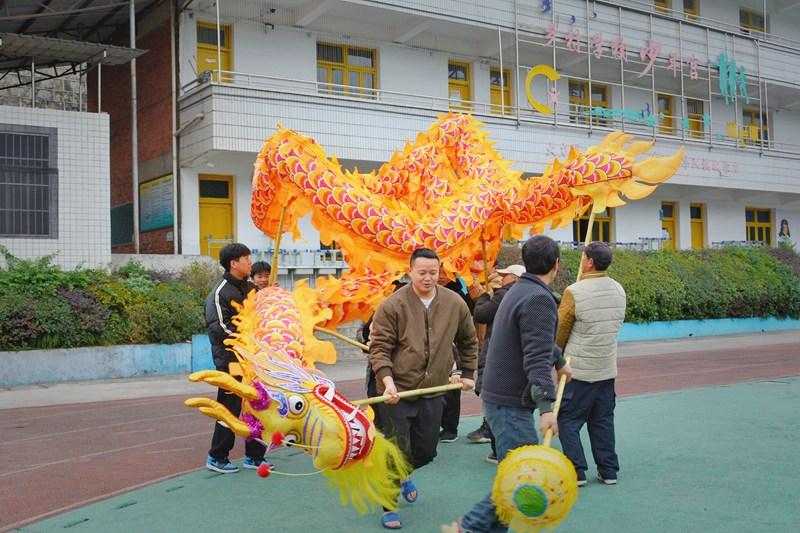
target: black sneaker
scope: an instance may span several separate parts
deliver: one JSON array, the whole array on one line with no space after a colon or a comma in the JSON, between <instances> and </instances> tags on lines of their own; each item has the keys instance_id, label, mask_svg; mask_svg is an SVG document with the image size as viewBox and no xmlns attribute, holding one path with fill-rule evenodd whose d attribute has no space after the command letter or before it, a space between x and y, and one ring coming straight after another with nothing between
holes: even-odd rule
<instances>
[{"instance_id":1,"label":"black sneaker","mask_svg":"<svg viewBox=\"0 0 800 533\"><path fill-rule=\"evenodd\" d=\"M451 433L443 431L442 430L439 437L439 441L445 443L450 443L454 442L458 440L458 436L457 433Z\"/></svg>"},{"instance_id":2,"label":"black sneaker","mask_svg":"<svg viewBox=\"0 0 800 533\"><path fill-rule=\"evenodd\" d=\"M481 426L477 429L471 432L467 435L468 440L473 443L487 443L491 442L490 434L491 434L487 424L485 420L484 420Z\"/></svg>"},{"instance_id":3,"label":"black sneaker","mask_svg":"<svg viewBox=\"0 0 800 533\"><path fill-rule=\"evenodd\" d=\"M491 454L485 458L485 462L496 465L498 464L498 460L497 456L493 453Z\"/></svg>"}]
</instances>

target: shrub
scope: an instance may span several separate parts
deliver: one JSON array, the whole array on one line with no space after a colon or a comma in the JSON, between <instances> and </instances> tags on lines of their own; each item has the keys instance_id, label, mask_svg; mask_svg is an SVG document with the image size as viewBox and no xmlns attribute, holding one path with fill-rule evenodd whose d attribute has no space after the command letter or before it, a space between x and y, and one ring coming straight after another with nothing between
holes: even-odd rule
<instances>
[{"instance_id":1,"label":"shrub","mask_svg":"<svg viewBox=\"0 0 800 533\"><path fill-rule=\"evenodd\" d=\"M8 268L0 270L0 290L4 296L0 300L0 350L63 348L107 344L150 343L174 343L188 340L191 335L204 330L203 307L206 290L174 280L174 275L148 271L137 263L129 263L111 275L102 271L83 269L66 272L52 264L50 256L31 261L17 258L1 248Z\"/></svg>"},{"instance_id":2,"label":"shrub","mask_svg":"<svg viewBox=\"0 0 800 533\"><path fill-rule=\"evenodd\" d=\"M800 317L800 279L787 264L776 259L776 250L749 249L733 247L724 250L674 251L642 251L615 250L609 274L623 285L628 295L626 321L637 322L738 317ZM570 274L557 278L554 289L560 292L574 279L578 269L579 251L562 249L562 265Z\"/></svg>"},{"instance_id":3,"label":"shrub","mask_svg":"<svg viewBox=\"0 0 800 533\"><path fill-rule=\"evenodd\" d=\"M176 343L204 330L203 301L219 277L219 268L206 263L193 263L177 276L149 271L137 263L129 263L113 274L85 268L64 273L46 257L32 261L16 258L0 247L0 252L6 259L7 268L0 270L0 350L13 350L135 343ZM732 248L721 250L640 252L616 249L609 273L622 284L628 295L627 322L735 317L800 317L800 260L794 251L783 249L755 249ZM553 289L560 294L576 277L580 254L576 250L564 249L561 253L561 268ZM501 252L506 265L519 262L519 247L508 244Z\"/></svg>"}]
</instances>

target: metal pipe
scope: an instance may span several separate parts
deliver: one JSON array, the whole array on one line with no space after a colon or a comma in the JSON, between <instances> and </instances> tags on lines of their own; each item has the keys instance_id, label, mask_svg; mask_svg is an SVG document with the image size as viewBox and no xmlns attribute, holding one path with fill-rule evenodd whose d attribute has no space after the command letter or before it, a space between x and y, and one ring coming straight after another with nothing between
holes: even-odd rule
<instances>
[{"instance_id":1,"label":"metal pipe","mask_svg":"<svg viewBox=\"0 0 800 533\"><path fill-rule=\"evenodd\" d=\"M553 69L556 70L557 68L557 62L556 45L554 41L552 48L553 62ZM557 127L558 123L558 110L556 105L553 111L553 125ZM550 13L551 11L551 23L555 29L555 6L551 6ZM548 92L552 82L554 91L557 91L558 87L557 84L557 80L550 81L548 78L547 83Z\"/></svg>"},{"instance_id":2,"label":"metal pipe","mask_svg":"<svg viewBox=\"0 0 800 533\"><path fill-rule=\"evenodd\" d=\"M735 68L733 73L734 83L734 88L732 96L734 100L734 115L736 131L736 146L738 150L740 146L741 126L743 120L739 103L738 94L738 89L736 81L737 74ZM730 37L731 43L731 54L732 64L736 65L735 40L735 36L726 34L725 45L727 51L727 38ZM730 89L730 82L728 82L728 86ZM728 74L730 78L730 71Z\"/></svg>"},{"instance_id":3,"label":"metal pipe","mask_svg":"<svg viewBox=\"0 0 800 533\"><path fill-rule=\"evenodd\" d=\"M764 107L767 112L769 108L768 91L768 87L765 80L764 87ZM764 130L764 126L766 126L767 134L769 130L768 125L767 123L766 125L762 125L762 133Z\"/></svg>"},{"instance_id":4,"label":"metal pipe","mask_svg":"<svg viewBox=\"0 0 800 533\"><path fill-rule=\"evenodd\" d=\"M624 72L624 59L620 59L620 81L621 103L621 107L624 111L625 107L625 95ZM622 28L622 8L618 6L618 35L621 36L623 35ZM624 133L625 130L625 115L626 114L622 113L621 120L621 128Z\"/></svg>"},{"instance_id":5,"label":"metal pipe","mask_svg":"<svg viewBox=\"0 0 800 533\"><path fill-rule=\"evenodd\" d=\"M500 85L501 107L501 115L505 115L504 85L505 81L503 65L503 55L502 36L499 24L497 27L498 35L499 56L500 68ZM519 75L517 72L517 78ZM490 99L491 101L491 94Z\"/></svg>"},{"instance_id":6,"label":"metal pipe","mask_svg":"<svg viewBox=\"0 0 800 533\"><path fill-rule=\"evenodd\" d=\"M32 58L31 63L31 94L32 108L36 108L35 85L35 62Z\"/></svg>"},{"instance_id":7,"label":"metal pipe","mask_svg":"<svg viewBox=\"0 0 800 533\"><path fill-rule=\"evenodd\" d=\"M587 58L588 80L588 99L589 107L588 111L589 121L589 134L591 135L593 127L593 113L592 115L593 105L592 78L592 63L591 58L592 56L590 40L590 30L589 26L590 14L590 8L588 0L586 0L586 24Z\"/></svg>"},{"instance_id":8,"label":"metal pipe","mask_svg":"<svg viewBox=\"0 0 800 533\"><path fill-rule=\"evenodd\" d=\"M220 0L215 0L216 12L216 16L217 54L217 70L218 74L217 78L217 82L220 83L222 82L221 71L221 34L220 19L219 4Z\"/></svg>"},{"instance_id":9,"label":"metal pipe","mask_svg":"<svg viewBox=\"0 0 800 533\"><path fill-rule=\"evenodd\" d=\"M171 76L171 87L172 97L171 101L172 109L172 130L177 132L179 118L178 113L176 69L175 23L176 19L175 12L176 6L176 2L170 2L170 42ZM179 195L178 183L179 182L177 144L179 141L178 135L173 135L172 140L172 188L173 200L172 204L173 216L173 254L177 255L179 251L178 205L178 193Z\"/></svg>"},{"instance_id":10,"label":"metal pipe","mask_svg":"<svg viewBox=\"0 0 800 533\"><path fill-rule=\"evenodd\" d=\"M710 29L706 27L706 56L708 59L706 67L707 67L708 102L709 128L709 146L713 145L713 120L712 99L711 78L711 74L710 43Z\"/></svg>"},{"instance_id":11,"label":"metal pipe","mask_svg":"<svg viewBox=\"0 0 800 533\"><path fill-rule=\"evenodd\" d=\"M102 63L98 63L97 86L97 107L98 105L97 113L101 113L101 98L102 94L101 85Z\"/></svg>"},{"instance_id":12,"label":"metal pipe","mask_svg":"<svg viewBox=\"0 0 800 533\"><path fill-rule=\"evenodd\" d=\"M682 22L678 20L679 38L679 49L680 73L681 121L681 140L685 142L686 136L686 132L683 124L689 124L688 119L688 108L685 97L685 92L683 74L683 49L682 26ZM685 122L682 120L686 118Z\"/></svg>"},{"instance_id":13,"label":"metal pipe","mask_svg":"<svg viewBox=\"0 0 800 533\"><path fill-rule=\"evenodd\" d=\"M759 118L760 122L763 122L764 111L763 107L762 92L762 83L760 65L760 41L756 40L755 43L756 47L757 59L757 73L758 83L759 105ZM759 138L760 154L763 154L763 124L761 124L762 127L759 131Z\"/></svg>"},{"instance_id":14,"label":"metal pipe","mask_svg":"<svg viewBox=\"0 0 800 533\"><path fill-rule=\"evenodd\" d=\"M136 59L132 58L130 66L131 74L131 151L132 173L133 211L133 230L134 252L137 255L140 251L139 226L139 194L138 187L139 183L138 162L138 131L137 114ZM129 17L130 49L136 49L136 37L135 0L129 0Z\"/></svg>"},{"instance_id":15,"label":"metal pipe","mask_svg":"<svg viewBox=\"0 0 800 533\"><path fill-rule=\"evenodd\" d=\"M519 82L520 74L519 51L519 36L518 13L518 9L517 0L514 0L514 20L515 42L515 50L516 76L517 82L515 85L516 116L517 128L520 124L520 108L521 110L520 99Z\"/></svg>"},{"instance_id":16,"label":"metal pipe","mask_svg":"<svg viewBox=\"0 0 800 533\"><path fill-rule=\"evenodd\" d=\"M654 120L653 121L652 134L654 139L656 138L658 127L658 122L659 114L657 106L657 99L655 87L655 60L651 69L651 98L652 112ZM650 33L649 38L653 39L653 16L652 13L649 17L650 23ZM648 46L649 48L649 41Z\"/></svg>"}]
</instances>

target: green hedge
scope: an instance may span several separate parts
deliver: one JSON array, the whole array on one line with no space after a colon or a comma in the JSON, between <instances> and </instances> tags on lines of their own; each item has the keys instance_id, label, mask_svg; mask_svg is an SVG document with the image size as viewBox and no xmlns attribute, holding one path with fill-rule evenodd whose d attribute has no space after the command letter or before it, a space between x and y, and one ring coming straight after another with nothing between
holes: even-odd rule
<instances>
[{"instance_id":1,"label":"green hedge","mask_svg":"<svg viewBox=\"0 0 800 533\"><path fill-rule=\"evenodd\" d=\"M197 262L177 275L148 271L133 262L111 274L97 270L82 269L66 272L53 265L49 257L33 261L17 259L0 247L0 254L5 256L7 268L0 270L0 351L119 344L156 343L174 343L188 340L192 334L204 331L203 302L219 275L218 269ZM617 250L609 273L624 286L628 295L627 321L638 322L736 317L800 317L800 258L792 250L730 248L687 252L645 252ZM580 254L573 250L562 250L562 269L553 287L560 292L575 279ZM505 245L498 262L503 266L520 261L518 247Z\"/></svg>"},{"instance_id":2,"label":"green hedge","mask_svg":"<svg viewBox=\"0 0 800 533\"><path fill-rule=\"evenodd\" d=\"M66 272L51 263L50 256L34 261L18 259L0 248L8 266L0 272L0 351L121 344L176 343L190 339L191 335L204 330L203 303L212 283L219 275L213 268L197 263L177 275L149 271L132 262L113 274L98 270L82 269Z\"/></svg>"},{"instance_id":3,"label":"green hedge","mask_svg":"<svg viewBox=\"0 0 800 533\"><path fill-rule=\"evenodd\" d=\"M646 252L625 250L615 250L609 274L622 284L628 295L626 322L638 322L747 317L800 317L800 279L795 274L793 268L798 262L797 254L793 251L732 247L720 250L683 251L677 252L667 250ZM573 281L577 272L580 253L574 250L562 250L562 271L553 287L560 292Z\"/></svg>"}]
</instances>

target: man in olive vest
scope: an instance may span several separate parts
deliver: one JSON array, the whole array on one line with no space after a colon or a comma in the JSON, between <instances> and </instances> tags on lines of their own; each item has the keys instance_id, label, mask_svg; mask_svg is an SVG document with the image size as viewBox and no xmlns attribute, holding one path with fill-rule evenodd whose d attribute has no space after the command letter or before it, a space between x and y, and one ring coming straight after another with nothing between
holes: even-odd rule
<instances>
[{"instance_id":1,"label":"man in olive vest","mask_svg":"<svg viewBox=\"0 0 800 533\"><path fill-rule=\"evenodd\" d=\"M583 275L581 280L569 286L564 292L560 306L556 342L570 362L574 377L566 386L558 418L559 436L564 453L573 463L577 473L579 486L586 485L587 464L580 438L580 430L586 423L599 480L606 485L616 484L619 465L615 447L614 419L615 397L615 379L617 375L617 338L625 317L626 293L620 284L608 276L607 269L612 260L612 251L606 243L592 242L583 249L581 264Z\"/></svg>"}]
</instances>

